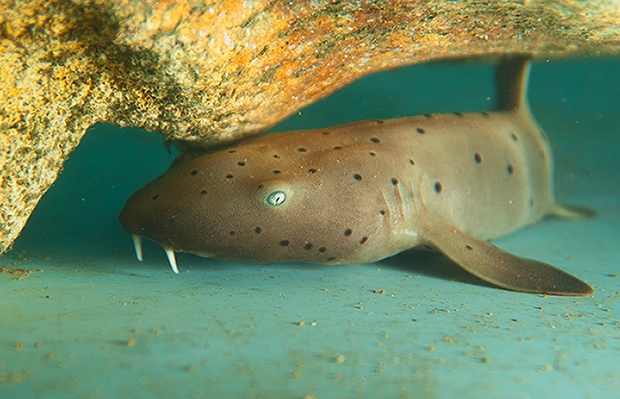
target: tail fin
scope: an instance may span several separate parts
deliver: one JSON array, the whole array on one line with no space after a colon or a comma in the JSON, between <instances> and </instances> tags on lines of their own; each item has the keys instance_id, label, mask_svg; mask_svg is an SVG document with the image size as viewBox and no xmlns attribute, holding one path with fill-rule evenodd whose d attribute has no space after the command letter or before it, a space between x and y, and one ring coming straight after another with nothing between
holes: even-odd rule
<instances>
[{"instance_id":1,"label":"tail fin","mask_svg":"<svg viewBox=\"0 0 620 399\"><path fill-rule=\"evenodd\" d=\"M555 203L550 210L549 215L555 217L570 220L576 220L595 217L598 213L595 211L590 209L577 207L565 204Z\"/></svg>"},{"instance_id":2,"label":"tail fin","mask_svg":"<svg viewBox=\"0 0 620 399\"><path fill-rule=\"evenodd\" d=\"M517 110L529 111L529 104L527 98L527 87L529 78L530 64L531 57L527 55L520 55L502 59L496 67L496 85L497 95L496 110L510 111Z\"/></svg>"}]
</instances>

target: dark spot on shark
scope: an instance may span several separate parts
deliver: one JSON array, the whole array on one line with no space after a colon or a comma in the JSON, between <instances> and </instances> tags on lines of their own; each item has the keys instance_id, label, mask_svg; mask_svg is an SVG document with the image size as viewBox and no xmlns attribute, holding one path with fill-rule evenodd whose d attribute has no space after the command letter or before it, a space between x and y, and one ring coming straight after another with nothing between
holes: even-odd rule
<instances>
[{"instance_id":1,"label":"dark spot on shark","mask_svg":"<svg viewBox=\"0 0 620 399\"><path fill-rule=\"evenodd\" d=\"M415 165L415 161L412 159L410 159L409 162L413 167Z\"/></svg>"},{"instance_id":2,"label":"dark spot on shark","mask_svg":"<svg viewBox=\"0 0 620 399\"><path fill-rule=\"evenodd\" d=\"M304 249L307 250L311 250L313 248L313 244L308 242L304 244Z\"/></svg>"},{"instance_id":3,"label":"dark spot on shark","mask_svg":"<svg viewBox=\"0 0 620 399\"><path fill-rule=\"evenodd\" d=\"M435 188L436 193L441 193L442 189L442 184L440 182L436 182L434 185L434 190Z\"/></svg>"},{"instance_id":4,"label":"dark spot on shark","mask_svg":"<svg viewBox=\"0 0 620 399\"><path fill-rule=\"evenodd\" d=\"M385 215L386 212L384 210L380 210L379 213L381 215Z\"/></svg>"},{"instance_id":5,"label":"dark spot on shark","mask_svg":"<svg viewBox=\"0 0 620 399\"><path fill-rule=\"evenodd\" d=\"M226 152L231 153L235 153L238 151L234 150L229 150Z\"/></svg>"},{"instance_id":6,"label":"dark spot on shark","mask_svg":"<svg viewBox=\"0 0 620 399\"><path fill-rule=\"evenodd\" d=\"M308 170L308 173L313 174L317 172L317 169L312 168Z\"/></svg>"},{"instance_id":7,"label":"dark spot on shark","mask_svg":"<svg viewBox=\"0 0 620 399\"><path fill-rule=\"evenodd\" d=\"M307 149L305 148L298 148L297 151L301 153L307 152Z\"/></svg>"},{"instance_id":8,"label":"dark spot on shark","mask_svg":"<svg viewBox=\"0 0 620 399\"><path fill-rule=\"evenodd\" d=\"M260 234L262 232L262 228L260 227L256 227L254 230L254 231L256 234Z\"/></svg>"},{"instance_id":9,"label":"dark spot on shark","mask_svg":"<svg viewBox=\"0 0 620 399\"><path fill-rule=\"evenodd\" d=\"M391 181L392 185L396 185L398 184L398 180L395 178L391 178Z\"/></svg>"},{"instance_id":10,"label":"dark spot on shark","mask_svg":"<svg viewBox=\"0 0 620 399\"><path fill-rule=\"evenodd\" d=\"M272 157L275 159L279 159L281 157L277 154L274 154Z\"/></svg>"},{"instance_id":11,"label":"dark spot on shark","mask_svg":"<svg viewBox=\"0 0 620 399\"><path fill-rule=\"evenodd\" d=\"M376 153L374 152L369 152L369 155L372 156L376 156Z\"/></svg>"},{"instance_id":12,"label":"dark spot on shark","mask_svg":"<svg viewBox=\"0 0 620 399\"><path fill-rule=\"evenodd\" d=\"M229 174L225 176L227 177L225 178L229 179L233 179L235 177L231 174Z\"/></svg>"},{"instance_id":13,"label":"dark spot on shark","mask_svg":"<svg viewBox=\"0 0 620 399\"><path fill-rule=\"evenodd\" d=\"M481 164L482 160L482 157L480 153L476 152L474 155L474 159L477 164Z\"/></svg>"},{"instance_id":14,"label":"dark spot on shark","mask_svg":"<svg viewBox=\"0 0 620 399\"><path fill-rule=\"evenodd\" d=\"M354 176L353 176L355 180L360 181L362 180L362 176L359 174L354 174Z\"/></svg>"},{"instance_id":15,"label":"dark spot on shark","mask_svg":"<svg viewBox=\"0 0 620 399\"><path fill-rule=\"evenodd\" d=\"M364 236L359 242L360 246L361 245L365 244L368 240L368 237Z\"/></svg>"},{"instance_id":16,"label":"dark spot on shark","mask_svg":"<svg viewBox=\"0 0 620 399\"><path fill-rule=\"evenodd\" d=\"M428 113L423 115L427 118L432 118L433 116L433 114L432 113Z\"/></svg>"},{"instance_id":17,"label":"dark spot on shark","mask_svg":"<svg viewBox=\"0 0 620 399\"><path fill-rule=\"evenodd\" d=\"M189 173L194 176L198 174L198 171L197 170L193 170Z\"/></svg>"},{"instance_id":18,"label":"dark spot on shark","mask_svg":"<svg viewBox=\"0 0 620 399\"><path fill-rule=\"evenodd\" d=\"M379 143L382 141L379 138L375 137L371 137L370 140L371 142L375 143Z\"/></svg>"},{"instance_id":19,"label":"dark spot on shark","mask_svg":"<svg viewBox=\"0 0 620 399\"><path fill-rule=\"evenodd\" d=\"M281 240L279 244L281 246L285 247L289 245L289 240Z\"/></svg>"},{"instance_id":20,"label":"dark spot on shark","mask_svg":"<svg viewBox=\"0 0 620 399\"><path fill-rule=\"evenodd\" d=\"M205 189L204 189L200 191L200 194L203 195L207 195L208 193L209 192Z\"/></svg>"},{"instance_id":21,"label":"dark spot on shark","mask_svg":"<svg viewBox=\"0 0 620 399\"><path fill-rule=\"evenodd\" d=\"M352 232L352 229L348 228L350 229L346 229L344 232L344 236L351 236Z\"/></svg>"},{"instance_id":22,"label":"dark spot on shark","mask_svg":"<svg viewBox=\"0 0 620 399\"><path fill-rule=\"evenodd\" d=\"M343 148L340 146L334 146L333 149L336 150L340 150Z\"/></svg>"},{"instance_id":23,"label":"dark spot on shark","mask_svg":"<svg viewBox=\"0 0 620 399\"><path fill-rule=\"evenodd\" d=\"M157 194L153 196L152 199L153 200L157 200L159 198L160 194Z\"/></svg>"},{"instance_id":24,"label":"dark spot on shark","mask_svg":"<svg viewBox=\"0 0 620 399\"><path fill-rule=\"evenodd\" d=\"M383 124L384 122L384 120L380 119L375 121L377 122L375 123L379 124Z\"/></svg>"},{"instance_id":25,"label":"dark spot on shark","mask_svg":"<svg viewBox=\"0 0 620 399\"><path fill-rule=\"evenodd\" d=\"M508 164L507 167L507 171L509 175L512 175L514 172L514 168L512 164Z\"/></svg>"},{"instance_id":26,"label":"dark spot on shark","mask_svg":"<svg viewBox=\"0 0 620 399\"><path fill-rule=\"evenodd\" d=\"M454 115L460 117L464 116L463 115L463 113L461 112L455 112Z\"/></svg>"},{"instance_id":27,"label":"dark spot on shark","mask_svg":"<svg viewBox=\"0 0 620 399\"><path fill-rule=\"evenodd\" d=\"M426 133L425 129L421 128L422 127L417 127L416 131L418 131L416 132L420 134L424 134Z\"/></svg>"},{"instance_id":28,"label":"dark spot on shark","mask_svg":"<svg viewBox=\"0 0 620 399\"><path fill-rule=\"evenodd\" d=\"M465 245L466 249L471 250L473 250L473 247L471 245L467 244Z\"/></svg>"},{"instance_id":29,"label":"dark spot on shark","mask_svg":"<svg viewBox=\"0 0 620 399\"><path fill-rule=\"evenodd\" d=\"M272 173L276 175L283 173L279 170L273 170Z\"/></svg>"},{"instance_id":30,"label":"dark spot on shark","mask_svg":"<svg viewBox=\"0 0 620 399\"><path fill-rule=\"evenodd\" d=\"M319 253L325 253L327 249L326 247L321 247L318 249Z\"/></svg>"},{"instance_id":31,"label":"dark spot on shark","mask_svg":"<svg viewBox=\"0 0 620 399\"><path fill-rule=\"evenodd\" d=\"M481 114L481 115L486 117L490 116L489 112L483 111L479 113Z\"/></svg>"},{"instance_id":32,"label":"dark spot on shark","mask_svg":"<svg viewBox=\"0 0 620 399\"><path fill-rule=\"evenodd\" d=\"M234 236L236 234L235 231L229 231L229 235L232 236Z\"/></svg>"},{"instance_id":33,"label":"dark spot on shark","mask_svg":"<svg viewBox=\"0 0 620 399\"><path fill-rule=\"evenodd\" d=\"M324 131L323 130L322 135L328 135L331 133L328 131Z\"/></svg>"},{"instance_id":34,"label":"dark spot on shark","mask_svg":"<svg viewBox=\"0 0 620 399\"><path fill-rule=\"evenodd\" d=\"M516 133L512 132L510 134L513 141L518 142L519 142L519 138Z\"/></svg>"},{"instance_id":35,"label":"dark spot on shark","mask_svg":"<svg viewBox=\"0 0 620 399\"><path fill-rule=\"evenodd\" d=\"M237 165L242 167L246 165L246 163L242 161L238 162L237 161Z\"/></svg>"}]
</instances>

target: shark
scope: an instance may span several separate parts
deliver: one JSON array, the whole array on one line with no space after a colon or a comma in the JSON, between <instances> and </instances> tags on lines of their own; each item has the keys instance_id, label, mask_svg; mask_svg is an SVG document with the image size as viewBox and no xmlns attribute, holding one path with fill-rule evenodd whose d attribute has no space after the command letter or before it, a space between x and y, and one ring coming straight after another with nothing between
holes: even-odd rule
<instances>
[{"instance_id":1,"label":"shark","mask_svg":"<svg viewBox=\"0 0 620 399\"><path fill-rule=\"evenodd\" d=\"M375 262L416 247L427 247L442 253L467 272L500 288L521 292L570 296L588 296L594 291L588 284L554 266L508 253L489 242L548 216L577 219L595 216L595 211L562 204L555 200L553 186L553 158L548 138L533 116L527 98L530 59L526 56L514 56L500 60L496 66L497 105L492 112L429 114L391 119L366 120L333 127L273 133L243 140L226 147L204 152L189 151L178 156L167 171L140 189L128 199L119 216L122 226L133 238L137 259L142 260L142 236L163 246L173 272L178 273L175 252L186 252L213 258L261 262L310 262L326 264L354 264Z\"/></svg>"}]
</instances>

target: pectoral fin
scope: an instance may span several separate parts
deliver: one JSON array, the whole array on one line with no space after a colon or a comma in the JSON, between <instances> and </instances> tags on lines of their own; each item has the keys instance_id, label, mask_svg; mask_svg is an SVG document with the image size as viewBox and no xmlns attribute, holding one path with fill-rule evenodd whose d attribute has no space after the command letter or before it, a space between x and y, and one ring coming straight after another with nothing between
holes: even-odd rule
<instances>
[{"instance_id":1,"label":"pectoral fin","mask_svg":"<svg viewBox=\"0 0 620 399\"><path fill-rule=\"evenodd\" d=\"M500 287L515 291L531 293L570 296L586 296L592 294L593 290L588 284L569 274L548 264L516 256L502 250L482 240L472 237L453 227L443 223L433 224L426 233L428 241L462 268L479 278Z\"/></svg>"}]
</instances>

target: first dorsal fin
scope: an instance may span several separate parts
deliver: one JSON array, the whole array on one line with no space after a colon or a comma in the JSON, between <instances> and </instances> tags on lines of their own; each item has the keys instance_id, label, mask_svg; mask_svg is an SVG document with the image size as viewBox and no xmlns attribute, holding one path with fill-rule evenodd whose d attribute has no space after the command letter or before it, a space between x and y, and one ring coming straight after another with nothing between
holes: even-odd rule
<instances>
[{"instance_id":1,"label":"first dorsal fin","mask_svg":"<svg viewBox=\"0 0 620 399\"><path fill-rule=\"evenodd\" d=\"M529 111L529 106L527 98L527 89L530 66L530 56L524 55L519 56L514 56L502 59L496 67L496 81L497 95L496 110L503 111L509 111L518 110Z\"/></svg>"}]
</instances>

